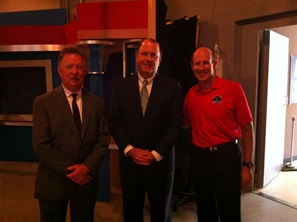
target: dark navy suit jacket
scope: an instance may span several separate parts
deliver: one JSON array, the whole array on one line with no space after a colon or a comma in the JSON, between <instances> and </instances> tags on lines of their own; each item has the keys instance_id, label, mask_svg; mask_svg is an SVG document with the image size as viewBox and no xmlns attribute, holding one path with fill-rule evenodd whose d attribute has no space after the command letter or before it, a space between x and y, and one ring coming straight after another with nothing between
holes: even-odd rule
<instances>
[{"instance_id":1,"label":"dark navy suit jacket","mask_svg":"<svg viewBox=\"0 0 297 222\"><path fill-rule=\"evenodd\" d=\"M122 170L127 167L135 167L135 164L131 158L127 158L123 153L127 145L130 144L135 147L147 150L154 150L164 157L160 162L154 162L148 167L152 172L159 173L173 169L174 160L172 156L172 150L181 133L182 123L182 98L179 84L177 81L160 74L156 74L153 83L145 115L143 117L141 106L138 79L138 75L133 75L119 80L116 84L113 93L110 111L109 128L114 139L120 151L120 166Z\"/></svg>"}]
</instances>

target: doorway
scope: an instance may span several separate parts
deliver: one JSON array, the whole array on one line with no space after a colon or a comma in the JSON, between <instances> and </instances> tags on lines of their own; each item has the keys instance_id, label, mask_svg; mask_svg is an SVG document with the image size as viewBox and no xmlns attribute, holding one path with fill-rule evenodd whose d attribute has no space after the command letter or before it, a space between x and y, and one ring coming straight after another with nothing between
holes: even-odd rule
<instances>
[{"instance_id":1,"label":"doorway","mask_svg":"<svg viewBox=\"0 0 297 222\"><path fill-rule=\"evenodd\" d=\"M256 127L258 133L255 135L256 141L256 147L260 147L263 149L258 149L256 153L257 166L257 183L258 187L263 187L265 186L276 177L283 167L284 148L285 140L285 124L287 100L287 86L289 58L289 38L279 34L271 30L261 30L259 33L259 52L258 93L259 91L257 109L258 119Z\"/></svg>"},{"instance_id":2,"label":"doorway","mask_svg":"<svg viewBox=\"0 0 297 222\"><path fill-rule=\"evenodd\" d=\"M258 108L260 94L259 89L260 84L259 79L259 69L258 54L259 50L258 39L258 31L268 29L274 30L278 28L277 33L281 28L283 33L284 31L286 37L289 33L293 33L292 28L288 26L296 25L297 11L293 13L283 13L280 15L274 15L256 18L253 18L236 22L236 41L235 54L237 59L236 68L237 79L241 84L246 93L247 98L254 118L254 126L259 125L259 106ZM263 162L265 153L263 150L264 148L260 146L258 141L256 141L257 146L255 148L255 163L256 165L254 178L255 180L254 185L259 188L263 187L263 175L259 174L259 168ZM287 107L285 126L285 136L284 153L282 158L286 157L286 153L289 153L290 148L291 122L292 115L297 115L293 110L297 111L296 107ZM289 53L293 54L297 53L293 51L291 43L296 41L290 41ZM255 135L260 134L260 128L255 127ZM289 39L293 38L297 41L296 36L290 36ZM288 113L288 111L292 110L292 113Z\"/></svg>"}]
</instances>

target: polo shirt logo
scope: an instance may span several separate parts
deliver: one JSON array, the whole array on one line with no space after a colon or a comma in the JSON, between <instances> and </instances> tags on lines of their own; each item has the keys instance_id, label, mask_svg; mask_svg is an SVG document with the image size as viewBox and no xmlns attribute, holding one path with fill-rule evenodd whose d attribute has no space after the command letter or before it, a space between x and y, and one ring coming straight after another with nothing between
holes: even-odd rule
<instances>
[{"instance_id":1,"label":"polo shirt logo","mask_svg":"<svg viewBox=\"0 0 297 222\"><path fill-rule=\"evenodd\" d=\"M221 96L217 95L213 97L212 100L214 104L220 104L222 100Z\"/></svg>"}]
</instances>

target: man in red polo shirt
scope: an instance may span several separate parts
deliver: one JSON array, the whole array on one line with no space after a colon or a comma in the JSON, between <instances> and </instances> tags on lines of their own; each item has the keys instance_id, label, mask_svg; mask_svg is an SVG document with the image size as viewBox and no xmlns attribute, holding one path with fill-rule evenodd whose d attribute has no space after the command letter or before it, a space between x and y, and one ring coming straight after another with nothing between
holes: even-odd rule
<instances>
[{"instance_id":1,"label":"man in red polo shirt","mask_svg":"<svg viewBox=\"0 0 297 222\"><path fill-rule=\"evenodd\" d=\"M240 207L241 186L248 186L252 180L252 171L253 165L252 160L254 145L253 119L245 95L241 86L237 83L217 77L214 71L217 64L216 60L213 58L211 50L205 47L201 47L196 50L193 55L191 64L193 72L199 83L190 89L184 101L184 125L192 127L192 140L193 146L191 156L191 166L192 178L196 193L197 215L199 222L237 222L241 221L241 205ZM238 143L238 139L242 139L242 150Z\"/></svg>"}]
</instances>

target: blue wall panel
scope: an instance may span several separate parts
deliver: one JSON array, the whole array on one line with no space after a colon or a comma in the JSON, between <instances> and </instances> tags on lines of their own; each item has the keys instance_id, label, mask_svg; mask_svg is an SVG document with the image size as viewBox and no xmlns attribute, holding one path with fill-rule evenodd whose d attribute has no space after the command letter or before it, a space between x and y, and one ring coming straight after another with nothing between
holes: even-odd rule
<instances>
[{"instance_id":1,"label":"blue wall panel","mask_svg":"<svg viewBox=\"0 0 297 222\"><path fill-rule=\"evenodd\" d=\"M32 127L12 126L4 126L0 125L0 158L1 160L10 161L19 161L36 162L37 158L34 152L32 144Z\"/></svg>"},{"instance_id":2,"label":"blue wall panel","mask_svg":"<svg viewBox=\"0 0 297 222\"><path fill-rule=\"evenodd\" d=\"M62 25L66 24L66 10L67 9L64 8L60 9L38 10L33 11L11 12L4 13L0 13L0 25Z\"/></svg>"}]
</instances>

